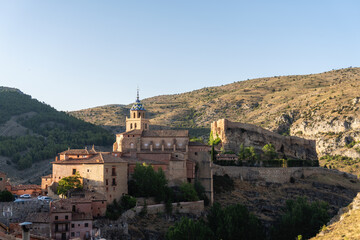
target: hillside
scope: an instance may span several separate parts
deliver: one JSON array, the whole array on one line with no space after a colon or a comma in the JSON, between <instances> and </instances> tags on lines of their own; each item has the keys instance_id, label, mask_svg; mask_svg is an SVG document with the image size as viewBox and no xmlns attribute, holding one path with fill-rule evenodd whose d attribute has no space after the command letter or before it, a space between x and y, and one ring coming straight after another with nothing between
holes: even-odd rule
<instances>
[{"instance_id":1,"label":"hillside","mask_svg":"<svg viewBox=\"0 0 360 240\"><path fill-rule=\"evenodd\" d=\"M57 153L68 148L82 148L86 145L111 145L113 141L113 136L108 132L102 128L83 121L73 117L63 112L59 112L50 106L31 98L31 96L24 94L19 90L0 86L0 168L12 177L24 175L16 171L27 169L35 163L42 163L41 165L36 164L38 170L40 169L44 170L49 169L48 162L42 162L43 160L55 157ZM47 167L41 168L45 165Z\"/></svg>"},{"instance_id":2,"label":"hillside","mask_svg":"<svg viewBox=\"0 0 360 240\"><path fill-rule=\"evenodd\" d=\"M359 110L360 102L360 95L358 91L360 84L360 68L346 68L317 74L270 77L237 82L222 86L205 88L181 94L158 96L142 100L149 114L151 124L173 127L197 128L202 127L209 128L212 121L222 118L226 118L230 120L254 124L285 135L288 134L316 140L319 156L332 155L341 155L355 159L360 157L360 115ZM104 125L116 130L123 129L125 118L131 105L109 105L72 112L69 114L97 125ZM354 165L339 164L321 160L323 164L358 174L359 170Z\"/></svg>"}]
</instances>

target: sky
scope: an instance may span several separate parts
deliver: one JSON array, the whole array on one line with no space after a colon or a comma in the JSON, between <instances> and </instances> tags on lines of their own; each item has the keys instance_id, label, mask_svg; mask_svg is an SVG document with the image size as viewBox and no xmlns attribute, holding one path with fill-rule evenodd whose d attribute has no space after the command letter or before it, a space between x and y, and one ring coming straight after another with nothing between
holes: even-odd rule
<instances>
[{"instance_id":1,"label":"sky","mask_svg":"<svg viewBox=\"0 0 360 240\"><path fill-rule=\"evenodd\" d=\"M140 99L159 95L180 93L211 86L217 86L247 79L285 75L320 73L334 69L350 67L360 67L360 0L342 0L264 1L172 0L159 1L155 0L132 1L68 0L49 1L43 0L0 0L0 86L5 86L18 88L25 93L62 111L70 111L110 104L129 104L135 101L137 85L140 89Z\"/></svg>"}]
</instances>

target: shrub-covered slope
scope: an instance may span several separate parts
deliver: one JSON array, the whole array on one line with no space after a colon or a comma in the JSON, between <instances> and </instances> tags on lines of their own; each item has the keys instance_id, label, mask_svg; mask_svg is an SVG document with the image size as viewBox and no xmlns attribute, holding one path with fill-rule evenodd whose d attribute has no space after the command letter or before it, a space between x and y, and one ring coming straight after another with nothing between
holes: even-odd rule
<instances>
[{"instance_id":1,"label":"shrub-covered slope","mask_svg":"<svg viewBox=\"0 0 360 240\"><path fill-rule=\"evenodd\" d=\"M16 89L1 87L0 92L0 156L10 157L6 164L15 166L19 169L25 169L29 167L34 163L46 159L53 158L57 153L66 149L69 147L74 148L82 148L86 145L109 145L113 143L113 138L111 134L102 128L78 119L63 112L60 112L51 107L32 98Z\"/></svg>"}]
</instances>

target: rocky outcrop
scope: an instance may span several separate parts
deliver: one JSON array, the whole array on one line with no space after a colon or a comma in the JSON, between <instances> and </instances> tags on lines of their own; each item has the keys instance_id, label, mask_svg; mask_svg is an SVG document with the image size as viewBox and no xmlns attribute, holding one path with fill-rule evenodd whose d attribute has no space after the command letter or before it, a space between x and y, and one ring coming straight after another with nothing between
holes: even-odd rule
<instances>
[{"instance_id":1,"label":"rocky outcrop","mask_svg":"<svg viewBox=\"0 0 360 240\"><path fill-rule=\"evenodd\" d=\"M316 141L317 152L319 156L328 155L342 155L353 158L360 158L360 153L358 150L360 139L360 119L355 117L348 117L345 116L341 117L334 117L326 119L325 117L318 117L311 120L301 120L296 122L290 127L290 135L303 136Z\"/></svg>"},{"instance_id":2,"label":"rocky outcrop","mask_svg":"<svg viewBox=\"0 0 360 240\"><path fill-rule=\"evenodd\" d=\"M291 136L283 136L254 125L241 123L232 122L225 119L221 119L211 124L211 129L215 137L219 136L222 142L222 145L225 150L230 150L234 152L238 152L241 144L245 146L252 146L256 149L262 149L267 144L273 144L280 157L292 158L306 160L317 160L316 145L315 141Z\"/></svg>"}]
</instances>

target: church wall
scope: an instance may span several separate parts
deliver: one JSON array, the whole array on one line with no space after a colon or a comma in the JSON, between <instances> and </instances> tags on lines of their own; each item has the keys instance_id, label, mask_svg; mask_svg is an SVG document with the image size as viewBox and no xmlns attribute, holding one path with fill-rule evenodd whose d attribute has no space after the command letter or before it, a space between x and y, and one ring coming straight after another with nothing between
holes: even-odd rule
<instances>
[{"instance_id":1,"label":"church wall","mask_svg":"<svg viewBox=\"0 0 360 240\"><path fill-rule=\"evenodd\" d=\"M169 184L170 186L179 185L183 182L187 181L186 162L187 161L176 160L173 160L169 161L168 171L166 173L166 177L169 181Z\"/></svg>"}]
</instances>

